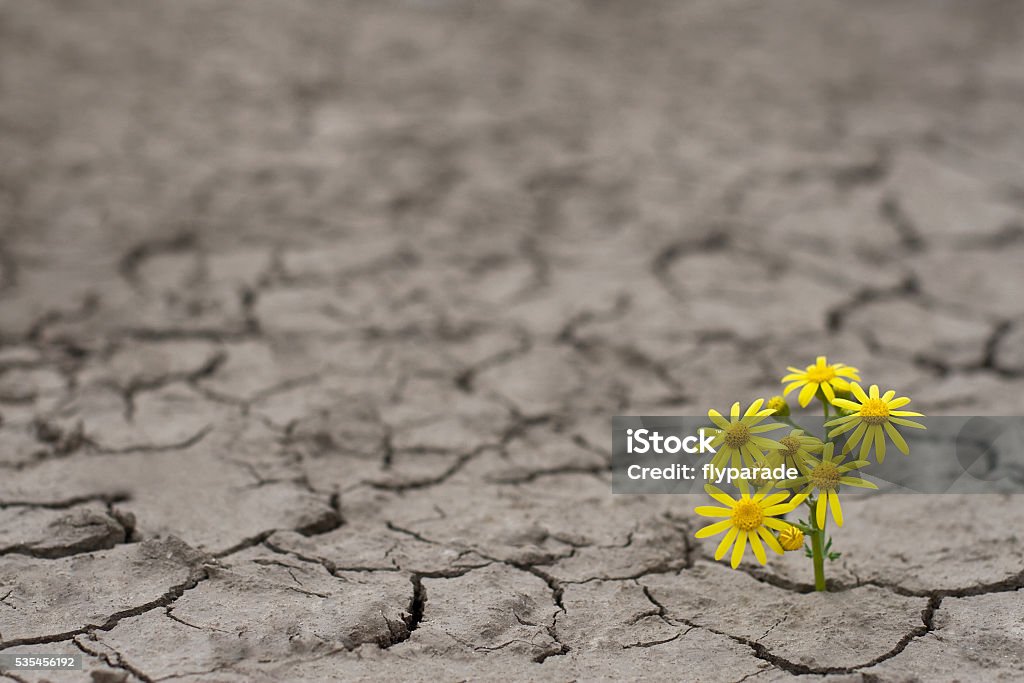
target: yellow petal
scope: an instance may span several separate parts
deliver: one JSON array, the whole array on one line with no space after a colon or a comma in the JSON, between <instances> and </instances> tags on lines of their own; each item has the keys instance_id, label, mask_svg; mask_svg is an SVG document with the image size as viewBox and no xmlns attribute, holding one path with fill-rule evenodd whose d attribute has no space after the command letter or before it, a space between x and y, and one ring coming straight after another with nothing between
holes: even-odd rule
<instances>
[{"instance_id":1,"label":"yellow petal","mask_svg":"<svg viewBox=\"0 0 1024 683\"><path fill-rule=\"evenodd\" d=\"M702 516L715 518L724 517L731 517L733 514L733 510L729 508L725 508L714 506L699 506L695 508L695 513Z\"/></svg>"},{"instance_id":2,"label":"yellow petal","mask_svg":"<svg viewBox=\"0 0 1024 683\"><path fill-rule=\"evenodd\" d=\"M730 507L735 506L736 502L737 502L735 498L711 484L706 484L705 489L706 493L718 502Z\"/></svg>"},{"instance_id":3,"label":"yellow petal","mask_svg":"<svg viewBox=\"0 0 1024 683\"><path fill-rule=\"evenodd\" d=\"M759 537L756 533L750 532L748 535L751 547L757 560L762 566L766 564L767 558L763 545L761 542Z\"/></svg>"},{"instance_id":4,"label":"yellow petal","mask_svg":"<svg viewBox=\"0 0 1024 683\"><path fill-rule=\"evenodd\" d=\"M859 383L853 382L851 385L851 389L853 394L861 403L865 403L869 400L868 396L861 387Z\"/></svg>"},{"instance_id":5,"label":"yellow petal","mask_svg":"<svg viewBox=\"0 0 1024 683\"><path fill-rule=\"evenodd\" d=\"M855 411L859 411L862 406L849 400L840 398L836 398L836 399L832 401L833 405L848 410Z\"/></svg>"},{"instance_id":6,"label":"yellow petal","mask_svg":"<svg viewBox=\"0 0 1024 683\"><path fill-rule=\"evenodd\" d=\"M820 529L824 528L826 517L827 503L828 497L823 493L821 493L818 498L815 511L817 527Z\"/></svg>"},{"instance_id":7,"label":"yellow petal","mask_svg":"<svg viewBox=\"0 0 1024 683\"><path fill-rule=\"evenodd\" d=\"M740 531L732 551L731 558L731 565L733 569L737 568L741 561L745 549L748 532L744 531Z\"/></svg>"},{"instance_id":8,"label":"yellow petal","mask_svg":"<svg viewBox=\"0 0 1024 683\"><path fill-rule=\"evenodd\" d=\"M757 532L768 546L770 548L775 552L780 555L784 554L784 551L781 545L775 536L763 526L758 528Z\"/></svg>"},{"instance_id":9,"label":"yellow petal","mask_svg":"<svg viewBox=\"0 0 1024 683\"><path fill-rule=\"evenodd\" d=\"M843 454L850 452L862 438L867 428L867 424L862 422L851 435L843 449Z\"/></svg>"},{"instance_id":10,"label":"yellow petal","mask_svg":"<svg viewBox=\"0 0 1024 683\"><path fill-rule=\"evenodd\" d=\"M890 417L889 421L895 424L908 427L920 429L926 429L925 426L913 421L904 419L897 417Z\"/></svg>"},{"instance_id":11,"label":"yellow petal","mask_svg":"<svg viewBox=\"0 0 1024 683\"><path fill-rule=\"evenodd\" d=\"M839 480L841 484L862 488L873 489L879 488L872 482L856 477L841 476Z\"/></svg>"},{"instance_id":12,"label":"yellow petal","mask_svg":"<svg viewBox=\"0 0 1024 683\"><path fill-rule=\"evenodd\" d=\"M804 386L799 395L798 401L801 407L807 407L817 391L819 385L816 383L809 383Z\"/></svg>"},{"instance_id":13,"label":"yellow petal","mask_svg":"<svg viewBox=\"0 0 1024 683\"><path fill-rule=\"evenodd\" d=\"M883 425L886 431L892 440L895 446L905 455L909 454L909 448L905 440L899 432L889 422L885 422Z\"/></svg>"},{"instance_id":14,"label":"yellow petal","mask_svg":"<svg viewBox=\"0 0 1024 683\"><path fill-rule=\"evenodd\" d=\"M768 495L763 498L762 507L766 508L771 507L788 498L789 494L782 492L780 493L775 493Z\"/></svg>"},{"instance_id":15,"label":"yellow petal","mask_svg":"<svg viewBox=\"0 0 1024 683\"><path fill-rule=\"evenodd\" d=\"M730 424L719 412L713 409L709 411L708 416L716 426L722 429L728 428Z\"/></svg>"},{"instance_id":16,"label":"yellow petal","mask_svg":"<svg viewBox=\"0 0 1024 683\"><path fill-rule=\"evenodd\" d=\"M802 380L799 381L796 381L792 383L785 387L784 391L783 396L788 396L792 391L806 383Z\"/></svg>"},{"instance_id":17,"label":"yellow petal","mask_svg":"<svg viewBox=\"0 0 1024 683\"><path fill-rule=\"evenodd\" d=\"M785 427L785 425L776 423L767 424L756 426L749 429L750 433L761 433L774 430Z\"/></svg>"},{"instance_id":18,"label":"yellow petal","mask_svg":"<svg viewBox=\"0 0 1024 683\"><path fill-rule=\"evenodd\" d=\"M880 465L884 460L886 452L886 445L884 437L884 433L881 425L873 427L876 458Z\"/></svg>"},{"instance_id":19,"label":"yellow petal","mask_svg":"<svg viewBox=\"0 0 1024 683\"><path fill-rule=\"evenodd\" d=\"M870 426L866 431L860 448L859 455L859 459L867 459L873 442L875 431L878 426Z\"/></svg>"},{"instance_id":20,"label":"yellow petal","mask_svg":"<svg viewBox=\"0 0 1024 683\"><path fill-rule=\"evenodd\" d=\"M732 519L727 519L704 527L698 530L695 535L696 538L705 538L716 535L732 527Z\"/></svg>"},{"instance_id":21,"label":"yellow petal","mask_svg":"<svg viewBox=\"0 0 1024 683\"><path fill-rule=\"evenodd\" d=\"M733 527L722 539L716 549L715 556L716 561L720 560L724 557L737 535L739 530L737 527Z\"/></svg>"},{"instance_id":22,"label":"yellow petal","mask_svg":"<svg viewBox=\"0 0 1024 683\"><path fill-rule=\"evenodd\" d=\"M823 392L830 403L834 401L836 397L832 387L829 383L825 382L820 385Z\"/></svg>"},{"instance_id":23,"label":"yellow petal","mask_svg":"<svg viewBox=\"0 0 1024 683\"><path fill-rule=\"evenodd\" d=\"M843 516L838 495L835 491L828 491L829 505L834 520L839 527L843 527Z\"/></svg>"}]
</instances>

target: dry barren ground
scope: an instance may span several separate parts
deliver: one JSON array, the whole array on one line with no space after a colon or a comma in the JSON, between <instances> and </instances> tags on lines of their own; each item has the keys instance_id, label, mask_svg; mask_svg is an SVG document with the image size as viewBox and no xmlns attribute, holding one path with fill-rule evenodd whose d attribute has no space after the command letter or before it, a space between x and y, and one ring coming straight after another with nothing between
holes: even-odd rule
<instances>
[{"instance_id":1,"label":"dry barren ground","mask_svg":"<svg viewBox=\"0 0 1024 683\"><path fill-rule=\"evenodd\" d=\"M1019 414L1024 406L1024 6L1016 2L568 2L0 1L0 652L84 654L84 673L8 673L14 681L427 679L785 681L1024 680L1024 499L988 496L891 497L849 503L830 594L811 594L805 559L792 556L734 571L708 560L713 546L694 540L693 499L610 495L610 415L695 413L776 392L779 372L823 353L860 367L866 378L901 389L932 414Z\"/></svg>"}]
</instances>

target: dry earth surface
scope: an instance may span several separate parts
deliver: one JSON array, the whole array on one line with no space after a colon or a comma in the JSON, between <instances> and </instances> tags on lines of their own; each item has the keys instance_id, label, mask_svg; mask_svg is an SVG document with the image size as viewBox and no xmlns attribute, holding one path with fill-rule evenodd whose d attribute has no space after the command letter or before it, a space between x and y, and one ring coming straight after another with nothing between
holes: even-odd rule
<instances>
[{"instance_id":1,"label":"dry earth surface","mask_svg":"<svg viewBox=\"0 0 1024 683\"><path fill-rule=\"evenodd\" d=\"M1024 5L1016 2L622 1L155 2L0 1L0 652L83 654L84 673L7 673L14 681L509 680L849 681L1024 680L1024 498L1004 496L909 496L849 502L830 594L813 594L806 559L793 555L734 571L710 559L688 497L610 495L610 415L691 414L777 392L780 371L822 353L861 367L865 377L901 389L932 414L1020 414L1024 404Z\"/></svg>"}]
</instances>

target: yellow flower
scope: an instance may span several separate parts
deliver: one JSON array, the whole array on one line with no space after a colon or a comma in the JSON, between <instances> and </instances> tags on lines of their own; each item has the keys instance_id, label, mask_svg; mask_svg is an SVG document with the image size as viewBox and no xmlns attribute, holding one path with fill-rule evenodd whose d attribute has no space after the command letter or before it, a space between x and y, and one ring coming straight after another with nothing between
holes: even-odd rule
<instances>
[{"instance_id":1,"label":"yellow flower","mask_svg":"<svg viewBox=\"0 0 1024 683\"><path fill-rule=\"evenodd\" d=\"M804 533L797 527L790 525L785 529L781 530L778 535L778 540L780 544L785 551L795 551L803 548L804 542Z\"/></svg>"},{"instance_id":2,"label":"yellow flower","mask_svg":"<svg viewBox=\"0 0 1024 683\"><path fill-rule=\"evenodd\" d=\"M829 432L828 437L832 438L857 427L844 446L844 453L849 452L860 442L861 446L859 456L862 460L867 458L873 442L877 463L882 463L885 457L886 449L884 434L888 435L898 449L906 456L909 452L907 444L894 425L921 429L925 429L925 425L903 418L910 417L924 417L921 413L911 411L897 410L911 402L911 398L905 397L894 398L896 392L891 390L880 396L878 385L871 385L868 395L855 381L851 386L852 394L860 403L844 399L836 399L833 404L853 413L827 422L825 426L836 427Z\"/></svg>"},{"instance_id":3,"label":"yellow flower","mask_svg":"<svg viewBox=\"0 0 1024 683\"><path fill-rule=\"evenodd\" d=\"M815 512L818 529L824 528L827 510L831 510L833 519L839 527L843 527L843 516L837 490L843 485L865 488L877 489L876 484L856 477L847 476L850 472L870 464L867 460L856 460L844 464L845 454L834 456L834 442L827 442L823 447L821 458L817 459L810 455L806 456L802 476L796 479L781 482L777 485L781 488L796 488L803 487L799 494L806 497L813 493L818 494Z\"/></svg>"},{"instance_id":4,"label":"yellow flower","mask_svg":"<svg viewBox=\"0 0 1024 683\"><path fill-rule=\"evenodd\" d=\"M801 472L806 474L805 460L811 457L811 453L820 453L823 448L822 442L814 436L805 434L802 430L794 429L786 436L779 439L781 448L773 452L778 458L769 458L772 468L782 463L787 467L795 467Z\"/></svg>"},{"instance_id":5,"label":"yellow flower","mask_svg":"<svg viewBox=\"0 0 1024 683\"><path fill-rule=\"evenodd\" d=\"M740 564L748 541L759 564L766 564L765 544L780 556L784 550L770 530L784 531L791 525L775 517L790 512L802 502L805 497L797 496L784 503L790 494L784 492L769 494L766 487L752 497L745 482L738 482L742 494L738 500L709 484L704 488L711 497L727 507L709 506L697 506L694 511L703 517L726 518L702 528L696 532L696 538L705 538L726 532L715 552L715 560L721 560L732 546L731 565L734 569Z\"/></svg>"},{"instance_id":6,"label":"yellow flower","mask_svg":"<svg viewBox=\"0 0 1024 683\"><path fill-rule=\"evenodd\" d=\"M786 396L798 387L803 387L798 396L798 401L801 407L806 407L820 388L830 403L835 401L835 391L848 391L850 387L848 380L860 380L857 368L847 366L841 363L828 364L825 356L818 356L815 364L807 366L804 372L793 366L786 368L791 372L780 380L784 384L789 383L783 391Z\"/></svg>"},{"instance_id":7,"label":"yellow flower","mask_svg":"<svg viewBox=\"0 0 1024 683\"><path fill-rule=\"evenodd\" d=\"M757 435L774 429L785 428L783 424L758 424L774 413L771 409L761 410L764 400L758 399L740 416L741 407L738 401L731 406L729 421L714 409L709 410L709 417L719 429L708 429L709 433L716 434L710 445L718 450L712 460L717 467L726 467L731 461L731 466L739 468L745 464L750 467L756 467L763 457L763 449L776 449L782 447L778 442Z\"/></svg>"}]
</instances>

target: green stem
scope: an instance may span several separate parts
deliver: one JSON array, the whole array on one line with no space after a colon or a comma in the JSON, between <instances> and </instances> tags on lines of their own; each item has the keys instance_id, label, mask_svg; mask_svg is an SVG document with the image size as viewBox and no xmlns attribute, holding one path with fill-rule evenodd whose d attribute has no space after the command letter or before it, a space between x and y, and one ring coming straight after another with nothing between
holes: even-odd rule
<instances>
[{"instance_id":1,"label":"green stem","mask_svg":"<svg viewBox=\"0 0 1024 683\"><path fill-rule=\"evenodd\" d=\"M819 529L813 509L810 516L813 563L815 579L815 587L816 591L827 591L824 572L824 538L825 534L824 525Z\"/></svg>"}]
</instances>

